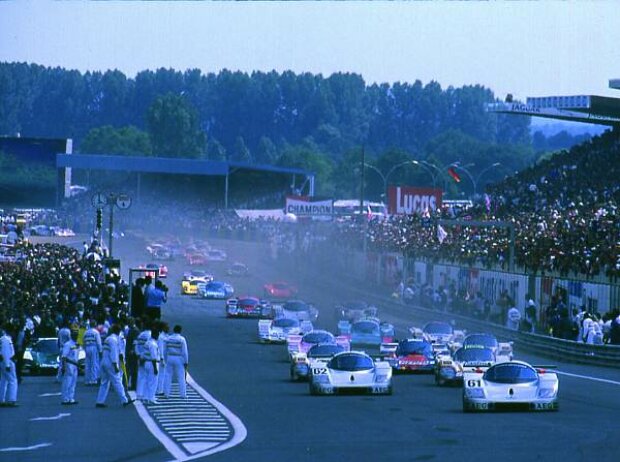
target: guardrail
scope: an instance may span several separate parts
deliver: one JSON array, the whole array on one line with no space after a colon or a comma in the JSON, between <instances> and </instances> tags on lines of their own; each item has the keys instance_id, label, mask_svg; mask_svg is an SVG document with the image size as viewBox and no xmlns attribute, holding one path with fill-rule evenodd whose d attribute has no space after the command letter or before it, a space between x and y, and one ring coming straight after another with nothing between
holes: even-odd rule
<instances>
[{"instance_id":1,"label":"guardrail","mask_svg":"<svg viewBox=\"0 0 620 462\"><path fill-rule=\"evenodd\" d=\"M380 295L372 294L365 290L360 290L360 295L364 295L367 300L382 306L388 306L401 312L408 308L415 310L416 314L423 314L430 320L441 314L449 314L451 318L458 320L459 326L471 331L487 332L495 335L502 340L513 341L518 348L532 352L547 355L553 358L571 362L616 368L620 368L620 345L595 345L530 333L512 330L500 325L454 313L434 310L418 305L405 305L390 298Z\"/></svg>"}]
</instances>

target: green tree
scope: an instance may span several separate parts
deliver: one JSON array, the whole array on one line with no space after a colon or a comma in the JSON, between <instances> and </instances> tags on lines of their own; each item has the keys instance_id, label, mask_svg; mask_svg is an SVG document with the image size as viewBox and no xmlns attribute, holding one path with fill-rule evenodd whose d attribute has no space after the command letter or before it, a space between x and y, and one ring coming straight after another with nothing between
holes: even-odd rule
<instances>
[{"instance_id":1,"label":"green tree","mask_svg":"<svg viewBox=\"0 0 620 462\"><path fill-rule=\"evenodd\" d=\"M274 144L269 137L263 136L260 140L256 152L256 162L260 164L275 164L278 155L277 148Z\"/></svg>"},{"instance_id":2,"label":"green tree","mask_svg":"<svg viewBox=\"0 0 620 462\"><path fill-rule=\"evenodd\" d=\"M157 97L147 112L147 125L153 147L153 152L155 156L186 158L198 158L203 155L205 144L205 134L199 127L199 122L196 110L189 104L183 96L169 93L165 95Z\"/></svg>"},{"instance_id":3,"label":"green tree","mask_svg":"<svg viewBox=\"0 0 620 462\"><path fill-rule=\"evenodd\" d=\"M138 155L148 156L152 154L152 149L150 140L148 134L132 126L117 128L108 125L102 127L94 128L90 130L80 145L80 152L86 154L104 154L127 155L133 156Z\"/></svg>"},{"instance_id":4,"label":"green tree","mask_svg":"<svg viewBox=\"0 0 620 462\"><path fill-rule=\"evenodd\" d=\"M243 137L239 136L235 142L233 154L231 160L240 162L244 162L251 163L252 161L252 157L250 152L245 143Z\"/></svg>"},{"instance_id":5,"label":"green tree","mask_svg":"<svg viewBox=\"0 0 620 462\"><path fill-rule=\"evenodd\" d=\"M288 145L283 148L281 156L278 162L280 166L302 168L315 174L318 195L331 196L334 194L334 185L331 179L334 168L333 161L326 155L318 151L316 145L310 140L306 140L303 144L292 146Z\"/></svg>"}]
</instances>

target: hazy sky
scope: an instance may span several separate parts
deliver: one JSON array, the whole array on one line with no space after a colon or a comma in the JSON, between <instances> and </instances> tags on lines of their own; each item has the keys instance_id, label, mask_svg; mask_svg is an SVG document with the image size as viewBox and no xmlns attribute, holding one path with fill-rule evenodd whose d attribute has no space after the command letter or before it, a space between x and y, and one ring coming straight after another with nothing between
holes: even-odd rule
<instances>
[{"instance_id":1,"label":"hazy sky","mask_svg":"<svg viewBox=\"0 0 620 462\"><path fill-rule=\"evenodd\" d=\"M501 98L509 91L519 98L553 94L595 94L620 96L620 91L608 90L608 78L620 78L620 7L619 2L429 2L119 2L80 2L0 1L0 61L17 61L85 70L119 69L130 77L140 70L163 67L176 69L199 68L205 72L216 72L223 68L246 71L289 70L327 75L339 71L360 73L367 82L423 81L437 80L443 87L480 83L490 88Z\"/></svg>"}]
</instances>

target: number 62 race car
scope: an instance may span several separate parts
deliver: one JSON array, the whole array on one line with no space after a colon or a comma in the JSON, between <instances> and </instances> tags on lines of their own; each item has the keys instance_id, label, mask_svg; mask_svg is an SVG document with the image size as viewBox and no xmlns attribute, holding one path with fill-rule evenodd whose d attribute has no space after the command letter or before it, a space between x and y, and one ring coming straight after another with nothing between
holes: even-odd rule
<instances>
[{"instance_id":1,"label":"number 62 race car","mask_svg":"<svg viewBox=\"0 0 620 462\"><path fill-rule=\"evenodd\" d=\"M535 367L521 361L510 361L495 364L484 372L480 371L468 372L464 374L463 405L463 411L468 412L498 410L517 410L556 411L558 407L558 391L559 381L556 373L547 371L541 367Z\"/></svg>"},{"instance_id":2,"label":"number 62 race car","mask_svg":"<svg viewBox=\"0 0 620 462\"><path fill-rule=\"evenodd\" d=\"M356 351L338 353L324 366L315 367L311 369L309 390L312 395L324 394L361 393L392 395L392 369L389 363L384 361L374 361L367 353Z\"/></svg>"}]
</instances>

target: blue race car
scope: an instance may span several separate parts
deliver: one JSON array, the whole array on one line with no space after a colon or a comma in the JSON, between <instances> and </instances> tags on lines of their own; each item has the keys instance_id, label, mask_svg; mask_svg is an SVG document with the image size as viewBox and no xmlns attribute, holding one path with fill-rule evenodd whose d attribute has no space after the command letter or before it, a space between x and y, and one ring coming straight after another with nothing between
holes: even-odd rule
<instances>
[{"instance_id":1,"label":"blue race car","mask_svg":"<svg viewBox=\"0 0 620 462\"><path fill-rule=\"evenodd\" d=\"M198 284L198 288L197 295L202 298L207 299L218 299L218 300L230 298L234 293L234 289L232 285L221 281L210 281L212 282L200 283Z\"/></svg>"}]
</instances>

